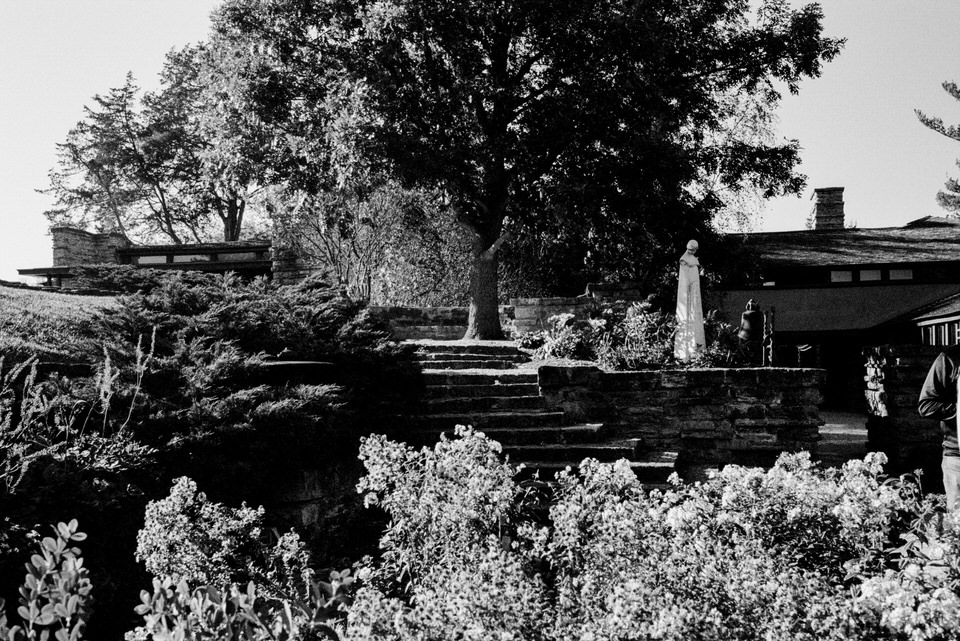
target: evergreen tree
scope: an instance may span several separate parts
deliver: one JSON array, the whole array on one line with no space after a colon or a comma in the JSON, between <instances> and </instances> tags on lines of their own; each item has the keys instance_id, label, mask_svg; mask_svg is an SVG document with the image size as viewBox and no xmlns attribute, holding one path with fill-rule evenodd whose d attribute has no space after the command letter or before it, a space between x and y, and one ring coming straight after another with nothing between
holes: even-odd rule
<instances>
[{"instance_id":1,"label":"evergreen tree","mask_svg":"<svg viewBox=\"0 0 960 641\"><path fill-rule=\"evenodd\" d=\"M960 181L954 178L948 178L945 184L945 189L938 192L937 197L938 204L953 215L960 216ZM917 109L916 114L921 122L928 128L956 141L960 141L960 125L946 125L941 118L929 116ZM960 87L954 82L945 82L941 85L945 91L955 99L960 100ZM960 167L960 159L956 162Z\"/></svg>"}]
</instances>

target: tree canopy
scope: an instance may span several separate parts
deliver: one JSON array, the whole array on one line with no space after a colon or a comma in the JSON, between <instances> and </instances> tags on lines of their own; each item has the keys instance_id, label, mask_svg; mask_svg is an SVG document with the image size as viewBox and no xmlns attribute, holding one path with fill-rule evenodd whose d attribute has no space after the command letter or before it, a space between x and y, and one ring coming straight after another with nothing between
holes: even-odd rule
<instances>
[{"instance_id":1,"label":"tree canopy","mask_svg":"<svg viewBox=\"0 0 960 641\"><path fill-rule=\"evenodd\" d=\"M954 178L948 178L945 184L945 189L938 192L937 201L939 205L954 215L960 215L960 181ZM930 116L917 109L916 113L921 123L930 129L956 141L960 141L960 125L946 125L941 118ZM960 87L954 82L945 82L941 85L945 91L956 100L960 100ZM960 159L956 163L960 167Z\"/></svg>"},{"instance_id":2,"label":"tree canopy","mask_svg":"<svg viewBox=\"0 0 960 641\"><path fill-rule=\"evenodd\" d=\"M578 0L342 0L227 0L215 16L215 40L257 51L261 65L258 83L245 95L264 121L293 139L309 140L315 153L302 154L306 142L287 144L286 164L292 177L321 174L325 163L339 175L377 168L410 183L441 189L474 240L469 337L498 338L497 265L500 249L510 238L567 237L576 248L570 253L617 277L649 278L689 236L709 234L711 217L722 202L717 188L757 185L769 194L795 191L803 185L794 172L799 146L718 136L725 126L724 96L747 96L772 109L780 97L776 85L795 92L801 79L819 75L822 64L837 54L843 42L822 36L820 7L814 3L793 11L783 0L766 0L753 17L745 0L610 0L585 4Z\"/></svg>"},{"instance_id":3,"label":"tree canopy","mask_svg":"<svg viewBox=\"0 0 960 641\"><path fill-rule=\"evenodd\" d=\"M46 192L56 197L55 206L45 214L52 223L95 227L142 239L164 238L174 243L208 240L213 234L211 227L218 224L226 241L239 239L247 202L261 172L260 133L250 123L247 113L233 108L223 96L228 93L226 65L203 46L191 46L169 52L160 75L160 89L143 95L129 73L123 85L93 98L93 106L84 107L85 117L68 134L65 142L58 145L58 165L49 173L50 185Z\"/></svg>"}]
</instances>

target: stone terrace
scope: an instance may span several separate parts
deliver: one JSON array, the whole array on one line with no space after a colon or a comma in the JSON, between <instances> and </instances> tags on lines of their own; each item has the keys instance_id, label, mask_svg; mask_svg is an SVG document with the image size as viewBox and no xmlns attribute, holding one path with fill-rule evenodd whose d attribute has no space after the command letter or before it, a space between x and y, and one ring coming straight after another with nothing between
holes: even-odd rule
<instances>
[{"instance_id":1,"label":"stone terrace","mask_svg":"<svg viewBox=\"0 0 960 641\"><path fill-rule=\"evenodd\" d=\"M822 371L797 369L683 370L607 373L593 367L532 367L527 356L511 342L413 340L426 387L420 414L413 421L412 441L431 442L458 424L471 425L501 443L511 460L547 475L589 457L608 462L626 457L643 482L659 486L675 470L689 480L696 480L727 463L769 466L781 451L812 450L815 454L822 437L819 433ZM829 451L819 452L825 463L839 464L845 456L862 456L857 435L844 433L842 440L828 435Z\"/></svg>"}]
</instances>

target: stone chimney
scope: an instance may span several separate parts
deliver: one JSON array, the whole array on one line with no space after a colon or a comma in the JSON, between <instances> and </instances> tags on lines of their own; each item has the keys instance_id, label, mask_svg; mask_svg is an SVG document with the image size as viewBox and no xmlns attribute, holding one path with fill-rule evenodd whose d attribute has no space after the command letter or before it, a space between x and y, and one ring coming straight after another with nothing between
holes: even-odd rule
<instances>
[{"instance_id":1,"label":"stone chimney","mask_svg":"<svg viewBox=\"0 0 960 641\"><path fill-rule=\"evenodd\" d=\"M844 230L844 216L843 187L833 187L831 188L816 188L812 197L814 204L811 216L814 230Z\"/></svg>"},{"instance_id":2,"label":"stone chimney","mask_svg":"<svg viewBox=\"0 0 960 641\"><path fill-rule=\"evenodd\" d=\"M53 239L53 267L114 263L119 263L116 250L130 246L130 242L121 234L115 232L109 233L93 233L83 230L65 226L54 226L49 229Z\"/></svg>"}]
</instances>

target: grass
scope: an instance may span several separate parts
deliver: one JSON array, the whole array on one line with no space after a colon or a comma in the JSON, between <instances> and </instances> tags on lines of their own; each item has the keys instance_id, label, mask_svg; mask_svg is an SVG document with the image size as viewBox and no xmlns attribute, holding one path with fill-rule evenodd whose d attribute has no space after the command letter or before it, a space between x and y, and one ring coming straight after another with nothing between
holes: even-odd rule
<instances>
[{"instance_id":1,"label":"grass","mask_svg":"<svg viewBox=\"0 0 960 641\"><path fill-rule=\"evenodd\" d=\"M106 296L84 296L0 286L0 355L10 354L20 358L34 353L39 356L41 361L54 361L71 360L85 351L89 351L97 341L94 319L99 311L114 304L114 298Z\"/></svg>"}]
</instances>

